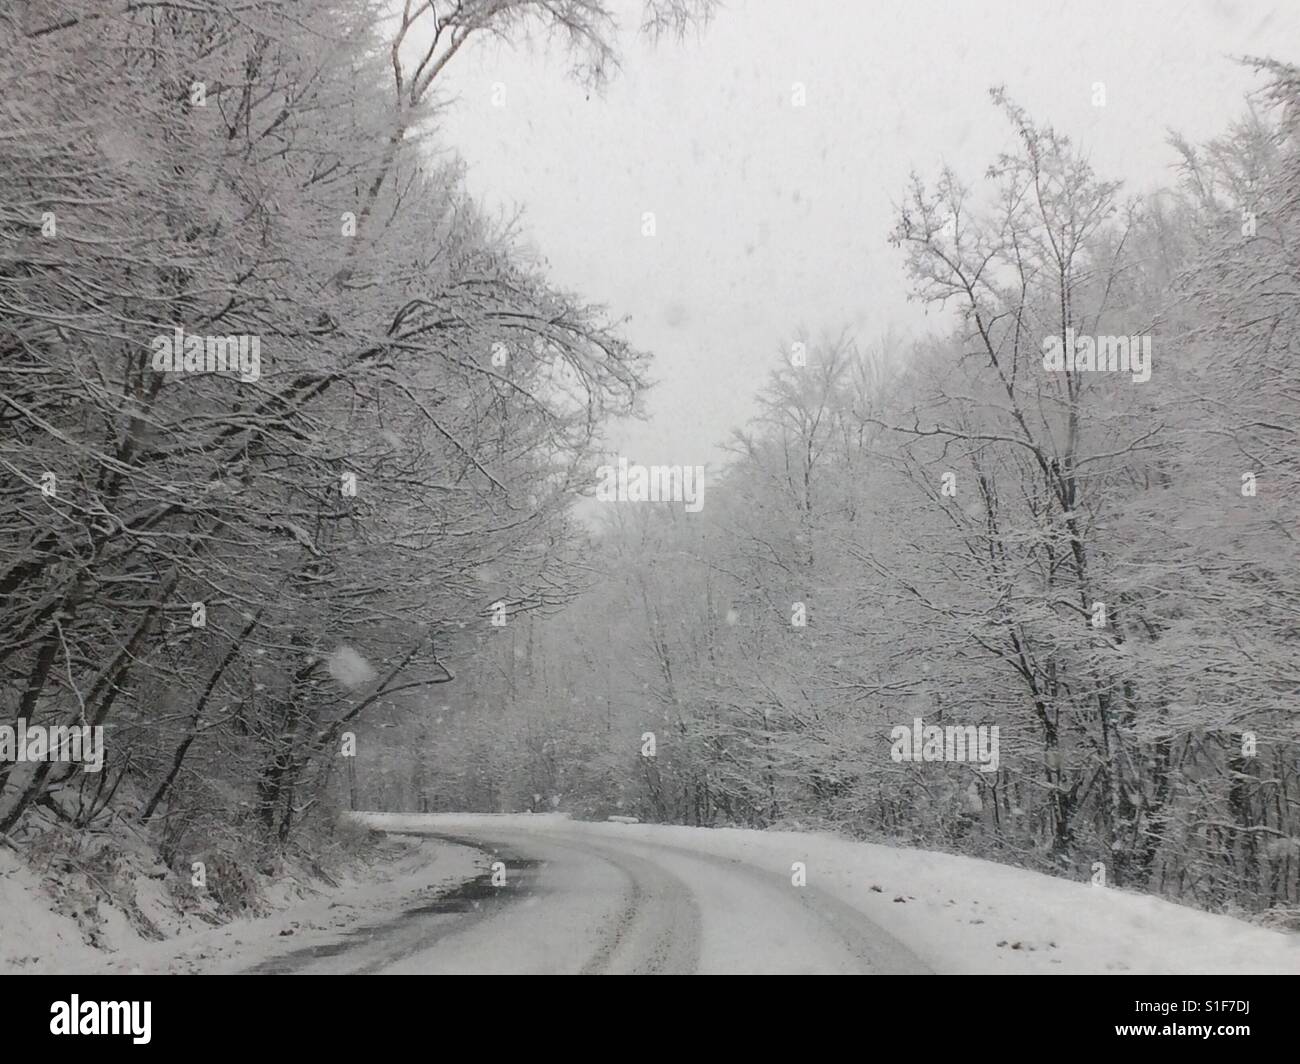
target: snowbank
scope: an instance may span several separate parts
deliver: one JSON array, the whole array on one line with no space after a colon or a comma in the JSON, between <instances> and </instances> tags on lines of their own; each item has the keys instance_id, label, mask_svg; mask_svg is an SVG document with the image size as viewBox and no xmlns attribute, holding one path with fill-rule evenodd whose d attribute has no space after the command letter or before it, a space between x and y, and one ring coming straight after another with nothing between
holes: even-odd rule
<instances>
[{"instance_id":1,"label":"snowbank","mask_svg":"<svg viewBox=\"0 0 1300 1064\"><path fill-rule=\"evenodd\" d=\"M480 873L487 865L480 851L431 840L421 842L393 840L367 864L354 864L335 887L286 881L272 886L267 901L277 910L267 916L238 918L218 926L184 930L161 941L150 941L137 934L121 913L101 904L99 915L109 933L102 937L112 945L102 951L87 944L76 920L52 910L53 900L35 875L13 855L0 848L0 973L73 974L231 973L243 971L289 950L335 943L350 931L370 920L381 920L403 906L426 901Z\"/></svg>"},{"instance_id":2,"label":"snowbank","mask_svg":"<svg viewBox=\"0 0 1300 1064\"><path fill-rule=\"evenodd\" d=\"M77 920L53 911L50 898L43 891L38 877L9 850L0 847L0 972L41 970L55 957L89 966L101 955L84 943Z\"/></svg>"}]
</instances>

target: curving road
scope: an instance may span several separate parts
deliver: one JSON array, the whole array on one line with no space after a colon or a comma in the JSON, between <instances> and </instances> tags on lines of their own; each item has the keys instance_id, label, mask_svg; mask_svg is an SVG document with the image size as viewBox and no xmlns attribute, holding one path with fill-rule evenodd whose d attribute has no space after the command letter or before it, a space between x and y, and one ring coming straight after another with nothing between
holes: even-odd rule
<instances>
[{"instance_id":1,"label":"curving road","mask_svg":"<svg viewBox=\"0 0 1300 1064\"><path fill-rule=\"evenodd\" d=\"M421 834L481 849L499 867L433 901L379 925L356 928L340 942L292 952L257 966L254 972L310 974L357 973L390 974L649 974L796 973L879 974L924 973L927 967L867 917L814 887L793 887L789 880L740 861L642 839L539 834L504 826L455 836L432 830Z\"/></svg>"},{"instance_id":2,"label":"curving road","mask_svg":"<svg viewBox=\"0 0 1300 1064\"><path fill-rule=\"evenodd\" d=\"M793 887L788 879L738 861L643 839L533 833L504 826L453 836L430 830L434 837L479 848L504 867L504 884L489 872L434 901L383 924L354 930L343 942L299 950L258 966L254 971L303 974L362 973L387 974L685 974L760 973L919 974L928 969L893 938L854 909L812 886Z\"/></svg>"}]
</instances>

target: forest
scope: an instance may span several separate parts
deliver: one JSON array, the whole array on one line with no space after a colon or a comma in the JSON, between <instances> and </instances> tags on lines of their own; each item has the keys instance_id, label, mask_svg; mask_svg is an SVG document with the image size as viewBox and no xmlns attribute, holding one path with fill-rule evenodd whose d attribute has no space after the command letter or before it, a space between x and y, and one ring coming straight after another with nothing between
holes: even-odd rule
<instances>
[{"instance_id":1,"label":"forest","mask_svg":"<svg viewBox=\"0 0 1300 1064\"><path fill-rule=\"evenodd\" d=\"M603 0L474 0L402 7L357 0L18 0L0 13L0 727L103 728L101 770L48 760L0 762L0 841L48 868L118 866L128 836L183 879L195 859L270 872L334 846L339 810L513 812L532 809L687 825L811 829L983 857L1079 880L1094 878L1202 907L1296 918L1300 910L1300 559L1300 66L1248 58L1257 89L1232 125L1204 144L1173 137L1179 171L1162 191L1130 195L1067 136L995 85L988 96L1016 144L972 184L923 159L882 242L897 252L912 292L943 324L924 340L892 340L886 308L871 308L880 340L829 321L773 340L752 421L718 428L728 455L687 496L631 505L598 495L608 422L640 411L653 358L627 341L616 313L556 286L513 225L491 217L466 190L464 163L440 136L438 78L472 37L553 39L584 84L617 76L612 17ZM998 728L997 767L892 759L890 731L913 723ZM710 0L646 0L640 31L668 41L709 28ZM206 361L181 345L206 336Z\"/></svg>"}]
</instances>

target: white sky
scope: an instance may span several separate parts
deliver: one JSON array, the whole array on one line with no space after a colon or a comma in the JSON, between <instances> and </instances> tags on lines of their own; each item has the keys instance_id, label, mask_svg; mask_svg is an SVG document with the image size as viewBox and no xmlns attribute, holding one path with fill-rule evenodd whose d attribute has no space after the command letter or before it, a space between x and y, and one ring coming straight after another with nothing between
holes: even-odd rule
<instances>
[{"instance_id":1,"label":"white sky","mask_svg":"<svg viewBox=\"0 0 1300 1064\"><path fill-rule=\"evenodd\" d=\"M647 423L619 423L608 433L611 446L634 462L695 465L718 460L717 444L752 414L752 396L801 326L814 336L848 327L867 342L892 328L908 333L928 326L919 306L908 303L901 257L885 240L911 168L931 178L946 161L972 183L1012 138L986 92L998 82L1040 122L1051 122L1087 151L1101 177L1125 179L1134 190L1164 182L1174 158L1164 139L1173 128L1197 140L1220 133L1259 82L1231 56L1269 54L1291 61L1300 38L1300 0L797 0L731 0L701 37L654 46L625 34L622 72L601 98L567 79L563 55L487 41L468 47L446 69L441 87L458 98L442 120L448 142L468 160L470 189L493 211L524 207L524 229L548 261L553 281L630 318L625 335L655 355ZM657 236L640 235L644 211L656 212ZM808 87L805 108L790 105L795 81ZM1092 105L1094 82L1105 83L1106 106ZM505 107L492 106L493 83L505 85ZM637 0L619 0L632 30Z\"/></svg>"}]
</instances>

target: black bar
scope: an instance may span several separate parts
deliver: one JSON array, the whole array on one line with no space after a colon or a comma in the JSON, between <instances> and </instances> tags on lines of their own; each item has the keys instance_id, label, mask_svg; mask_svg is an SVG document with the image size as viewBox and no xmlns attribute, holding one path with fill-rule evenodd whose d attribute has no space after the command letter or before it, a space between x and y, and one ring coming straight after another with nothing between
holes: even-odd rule
<instances>
[{"instance_id":1,"label":"black bar","mask_svg":"<svg viewBox=\"0 0 1300 1064\"><path fill-rule=\"evenodd\" d=\"M253 979L209 976L24 976L1 981L11 1061L24 1049L98 1052L111 1046L132 1053L263 1053L284 1049L296 1060L318 1051L333 1060L360 1052L373 1056L410 1049L424 1062L527 1052L609 1056L660 1049L694 1056L711 1044L731 1053L751 1044L768 1053L783 1046L821 1057L840 1044L865 1059L883 1053L922 1056L941 1046L996 1054L999 1045L1052 1054L1127 1044L1139 1053L1200 1045L1215 1054L1276 1049L1293 1057L1298 1044L1296 977L1231 976L889 977L824 984L778 976L781 986L709 980L707 986L687 989L658 980L586 982L581 988L559 980L426 977L279 979L272 985ZM71 1002L74 994L80 1003L149 1002L148 1043L138 1045L129 1034L52 1034L55 1003ZM1177 1033L1180 1027L1215 1027L1212 1035ZM1133 1026L1154 1027L1153 1033L1118 1033ZM1231 1035L1224 1027L1249 1029Z\"/></svg>"}]
</instances>

